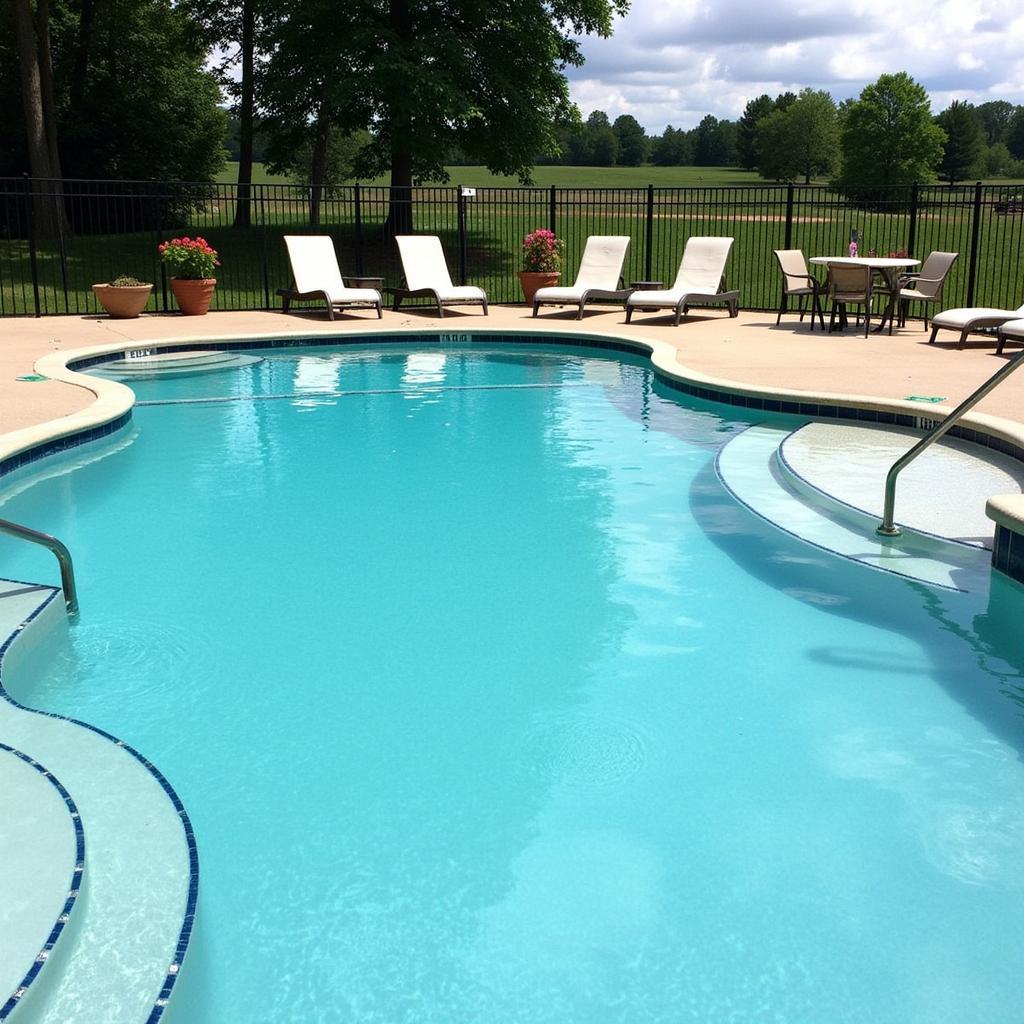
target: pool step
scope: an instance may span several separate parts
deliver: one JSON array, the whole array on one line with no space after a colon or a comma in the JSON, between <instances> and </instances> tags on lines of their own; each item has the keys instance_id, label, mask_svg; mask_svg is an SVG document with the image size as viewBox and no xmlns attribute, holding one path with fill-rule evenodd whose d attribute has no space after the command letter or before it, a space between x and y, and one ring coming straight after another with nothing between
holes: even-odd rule
<instances>
[{"instance_id":1,"label":"pool step","mask_svg":"<svg viewBox=\"0 0 1024 1024\"><path fill-rule=\"evenodd\" d=\"M990 553L979 545L937 535L907 526L908 501L898 504L898 520L906 527L899 538L882 538L875 533L879 515L851 504L820 486L823 480L856 479L861 471L856 454L833 448L828 471L813 471L813 483L794 468L794 462L806 472L809 458L805 452L808 440L814 441L814 431L788 450L785 445L805 428L759 424L734 437L720 452L715 466L724 485L739 501L773 525L813 545L862 564L941 587L970 591L987 589L990 572ZM814 458L823 465L830 461L820 452ZM846 496L851 489L836 487Z\"/></svg>"},{"instance_id":2,"label":"pool step","mask_svg":"<svg viewBox=\"0 0 1024 1024\"><path fill-rule=\"evenodd\" d=\"M69 911L67 926L48 951L40 970L0 1017L7 1024L93 1024L97 1021L142 1022L155 1020L181 963L195 905L196 863L190 828L171 791L153 768L116 739L70 720L20 707L14 700L28 701L40 666L65 641L66 619L59 593L51 588L0 582L0 742L28 756L60 780L79 817L86 856L79 895ZM5 827L25 834L18 857L26 850L49 879L68 870L68 841L54 839L48 852L40 847L49 832L61 833L59 812L46 816L46 833L33 834L37 826L12 804L12 814ZM55 924L53 880L33 895L22 916L17 944L19 966L39 934L49 935ZM0 776L0 804L9 805L12 792ZM21 775L31 767L22 760Z\"/></svg>"}]
</instances>

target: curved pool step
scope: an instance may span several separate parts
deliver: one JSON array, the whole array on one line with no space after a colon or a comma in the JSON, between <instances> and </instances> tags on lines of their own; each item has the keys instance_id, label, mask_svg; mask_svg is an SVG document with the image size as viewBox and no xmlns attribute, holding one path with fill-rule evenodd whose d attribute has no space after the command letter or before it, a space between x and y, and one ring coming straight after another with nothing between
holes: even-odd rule
<instances>
[{"instance_id":1,"label":"curved pool step","mask_svg":"<svg viewBox=\"0 0 1024 1024\"><path fill-rule=\"evenodd\" d=\"M990 554L982 548L908 529L899 538L882 538L875 533L878 517L825 494L815 487L796 488L791 472L784 470L778 451L793 431L792 427L759 424L734 437L720 452L715 466L724 485L738 500L771 524L809 543L847 559L933 585L965 591L980 591L987 588L990 574ZM840 465L845 465L848 457L841 450L836 453Z\"/></svg>"},{"instance_id":2,"label":"curved pool step","mask_svg":"<svg viewBox=\"0 0 1024 1024\"><path fill-rule=\"evenodd\" d=\"M959 439L948 437L929 448L903 470L897 481L896 519L905 529L992 550L993 523L984 512L989 496L1024 492L1024 467L1013 458ZM779 446L779 463L788 484L815 502L845 506L876 524L882 519L885 480L890 466L921 438L922 432L900 427L875 427L832 422L812 422L790 433Z\"/></svg>"},{"instance_id":3,"label":"curved pool step","mask_svg":"<svg viewBox=\"0 0 1024 1024\"><path fill-rule=\"evenodd\" d=\"M217 350L181 350L154 354L147 351L125 353L123 357L95 364L89 367L88 373L96 373L121 379L196 373L249 366L263 361L262 357Z\"/></svg>"},{"instance_id":4,"label":"curved pool step","mask_svg":"<svg viewBox=\"0 0 1024 1024\"><path fill-rule=\"evenodd\" d=\"M3 912L3 926L0 930L0 1022L8 1019L45 968L78 902L85 857L84 834L76 805L58 779L45 766L23 752L0 742L0 887L0 906Z\"/></svg>"},{"instance_id":5,"label":"curved pool step","mask_svg":"<svg viewBox=\"0 0 1024 1024\"><path fill-rule=\"evenodd\" d=\"M8 1014L7 1024L93 1024L97 1021L142 1022L157 1020L182 961L190 932L196 899L197 863L191 827L177 797L155 769L122 742L87 726L17 705L15 699L27 700L44 654L65 641L66 618L57 591L0 582L0 682L7 695L0 699L0 742L21 751L59 777L78 809L87 851L80 896L61 941L57 942L45 965ZM63 870L62 853L46 870ZM37 932L42 926L42 910L35 916Z\"/></svg>"}]
</instances>

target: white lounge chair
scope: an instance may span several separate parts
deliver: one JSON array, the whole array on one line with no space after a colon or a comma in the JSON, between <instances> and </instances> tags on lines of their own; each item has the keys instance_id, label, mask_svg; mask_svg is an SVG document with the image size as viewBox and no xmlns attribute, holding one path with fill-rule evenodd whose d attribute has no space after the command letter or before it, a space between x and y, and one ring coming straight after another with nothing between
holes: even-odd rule
<instances>
[{"instance_id":1,"label":"white lounge chair","mask_svg":"<svg viewBox=\"0 0 1024 1024\"><path fill-rule=\"evenodd\" d=\"M405 287L388 289L394 296L393 310L398 310L403 299L414 297L431 297L437 305L439 317L443 317L445 307L455 305L482 305L484 315L488 314L487 296L483 290L474 286L453 286L439 237L427 235L395 236L403 268Z\"/></svg>"},{"instance_id":2,"label":"white lounge chair","mask_svg":"<svg viewBox=\"0 0 1024 1024\"><path fill-rule=\"evenodd\" d=\"M969 333L987 328L998 327L1010 321L1024 318L1024 304L1015 310L984 307L973 307L949 309L934 315L932 319L932 329L928 344L934 343L937 333L941 329L955 330L960 332L960 336L958 348L963 348Z\"/></svg>"},{"instance_id":3,"label":"white lounge chair","mask_svg":"<svg viewBox=\"0 0 1024 1024\"><path fill-rule=\"evenodd\" d=\"M376 309L378 318L382 318L382 297L376 289L350 288L345 285L339 267L332 239L325 235L283 236L292 270L292 288L279 289L277 293L283 300L283 312L288 313L291 301L322 301L326 303L328 318L334 320L335 310L347 307L372 307Z\"/></svg>"},{"instance_id":4,"label":"white lounge chair","mask_svg":"<svg viewBox=\"0 0 1024 1024\"><path fill-rule=\"evenodd\" d=\"M577 305L577 320L582 318L585 304L589 301L598 300L622 301L628 297L630 291L622 287L622 268L631 239L627 236L589 236L587 241L575 282L572 286L540 288L535 294L533 301L533 316L537 317L539 305Z\"/></svg>"},{"instance_id":5,"label":"white lounge chair","mask_svg":"<svg viewBox=\"0 0 1024 1024\"><path fill-rule=\"evenodd\" d=\"M739 291L726 291L724 272L729 253L734 240L732 237L703 237L695 236L688 239L674 285L666 290L633 291L626 300L626 322L629 323L634 310L675 309L675 325L679 324L682 315L686 314L690 306L724 302L728 305L731 318L738 315Z\"/></svg>"}]
</instances>

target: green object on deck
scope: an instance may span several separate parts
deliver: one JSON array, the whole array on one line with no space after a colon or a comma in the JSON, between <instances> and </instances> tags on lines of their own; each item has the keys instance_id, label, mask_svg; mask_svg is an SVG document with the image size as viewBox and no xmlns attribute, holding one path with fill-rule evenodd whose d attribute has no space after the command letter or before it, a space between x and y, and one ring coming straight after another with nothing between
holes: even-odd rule
<instances>
[{"instance_id":1,"label":"green object on deck","mask_svg":"<svg viewBox=\"0 0 1024 1024\"><path fill-rule=\"evenodd\" d=\"M945 396L926 396L912 395L906 397L906 400L935 404L940 402L945 401Z\"/></svg>"},{"instance_id":2,"label":"green object on deck","mask_svg":"<svg viewBox=\"0 0 1024 1024\"><path fill-rule=\"evenodd\" d=\"M34 382L47 380L50 379L43 375L36 373L19 376L15 379L18 381Z\"/></svg>"}]
</instances>

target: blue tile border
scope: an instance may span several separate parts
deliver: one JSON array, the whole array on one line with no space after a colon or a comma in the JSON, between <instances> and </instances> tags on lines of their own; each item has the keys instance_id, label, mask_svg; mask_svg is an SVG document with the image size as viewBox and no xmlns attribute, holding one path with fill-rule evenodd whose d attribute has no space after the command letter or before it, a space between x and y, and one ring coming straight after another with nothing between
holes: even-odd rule
<instances>
[{"instance_id":1,"label":"blue tile border","mask_svg":"<svg viewBox=\"0 0 1024 1024\"><path fill-rule=\"evenodd\" d=\"M0 1021L6 1020L18 1005L36 979L63 931L78 898L85 865L85 837L78 809L73 799L57 777L36 760L23 752L7 744L0 742L0 751L8 752L32 767L54 787L63 801L72 820L76 844L75 864L72 872L67 896L61 911L48 936L28 971L16 989L0 1008Z\"/></svg>"},{"instance_id":2,"label":"blue tile border","mask_svg":"<svg viewBox=\"0 0 1024 1024\"><path fill-rule=\"evenodd\" d=\"M192 824L182 802L169 782L156 766L137 750L125 742L97 727L70 717L25 706L13 699L4 686L2 673L4 658L19 635L58 597L62 597L61 590L46 587L52 592L0 645L0 697L15 707L23 711L69 722L99 735L123 749L143 765L155 779L173 805L181 822L189 857L189 881L185 912L172 961L168 967L163 984L145 1024L155 1024L163 1014L186 954L194 925L199 889L199 867L198 850Z\"/></svg>"},{"instance_id":3,"label":"blue tile border","mask_svg":"<svg viewBox=\"0 0 1024 1024\"><path fill-rule=\"evenodd\" d=\"M992 557L992 564L993 568L1019 582L1024 583L1024 535L998 523L996 525Z\"/></svg>"}]
</instances>

